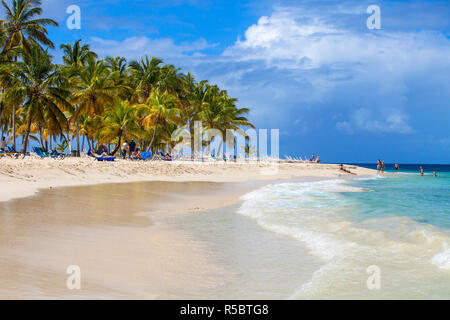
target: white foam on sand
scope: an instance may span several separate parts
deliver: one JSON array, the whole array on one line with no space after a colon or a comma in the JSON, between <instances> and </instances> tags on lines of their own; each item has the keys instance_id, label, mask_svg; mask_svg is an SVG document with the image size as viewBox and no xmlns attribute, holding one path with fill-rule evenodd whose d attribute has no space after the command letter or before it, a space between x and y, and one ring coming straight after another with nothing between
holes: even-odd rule
<instances>
[{"instance_id":1,"label":"white foam on sand","mask_svg":"<svg viewBox=\"0 0 450 320\"><path fill-rule=\"evenodd\" d=\"M311 253L324 261L324 265L315 272L311 280L296 290L289 298L293 299L324 298L423 298L427 297L450 298L450 275L447 271L450 265L450 252L445 244L450 238L448 234L429 225L419 224L406 217L379 218L355 223L348 214L359 205L341 193L371 191L350 186L346 180L335 179L326 181L315 182L287 183L268 186L250 193L242 197L244 201L237 213L254 218L258 225L267 230L294 238L303 242ZM367 268L376 264L383 272L383 290L368 290L366 281L368 277Z\"/></svg>"}]
</instances>

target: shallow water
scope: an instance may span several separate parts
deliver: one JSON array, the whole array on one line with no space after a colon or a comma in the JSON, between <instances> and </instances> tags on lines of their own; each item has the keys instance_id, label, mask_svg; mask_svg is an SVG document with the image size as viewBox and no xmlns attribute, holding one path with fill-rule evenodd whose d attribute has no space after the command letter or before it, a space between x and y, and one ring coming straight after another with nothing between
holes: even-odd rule
<instances>
[{"instance_id":1,"label":"shallow water","mask_svg":"<svg viewBox=\"0 0 450 320\"><path fill-rule=\"evenodd\" d=\"M317 270L311 280L305 285L300 286L292 295L292 299L327 298L419 299L423 298L450 299L450 241L449 174L441 172L437 178L406 174L385 178L363 179L349 181L336 180L308 183L289 183L274 185L255 191L244 196L245 201L238 213L253 218L263 229L291 237L307 245L310 253L320 258L325 264ZM381 289L377 290L369 290L367 284L369 266L376 266L380 272Z\"/></svg>"},{"instance_id":2,"label":"shallow water","mask_svg":"<svg viewBox=\"0 0 450 320\"><path fill-rule=\"evenodd\" d=\"M144 183L118 184L45 190L33 197L0 204L0 298L45 298L230 299L422 299L450 299L450 239L449 174L441 171L437 177L402 174L381 178L275 183L243 195L241 204L208 211L169 215L165 210L188 194L211 199L239 186L205 183ZM82 269L82 291L71 291L66 288L67 265L79 265ZM381 272L380 290L369 290L367 268L376 265ZM188 205L202 207L201 202Z\"/></svg>"},{"instance_id":3,"label":"shallow water","mask_svg":"<svg viewBox=\"0 0 450 320\"><path fill-rule=\"evenodd\" d=\"M236 214L237 207L228 207L210 211L178 214L172 205L189 195L203 199L228 193L230 187L239 190L239 185L206 183L157 183L116 184L43 190L34 197L19 199L0 204L0 298L7 299L79 299L206 299L221 298L285 299L300 285L307 282L323 262L308 253L304 245L288 237L272 233L260 228L252 219ZM66 286L67 275L66 270L69 265L78 265L81 270L82 290L68 290ZM202 202L188 204L195 207L202 206ZM166 208L171 208L172 213L168 214Z\"/></svg>"}]
</instances>

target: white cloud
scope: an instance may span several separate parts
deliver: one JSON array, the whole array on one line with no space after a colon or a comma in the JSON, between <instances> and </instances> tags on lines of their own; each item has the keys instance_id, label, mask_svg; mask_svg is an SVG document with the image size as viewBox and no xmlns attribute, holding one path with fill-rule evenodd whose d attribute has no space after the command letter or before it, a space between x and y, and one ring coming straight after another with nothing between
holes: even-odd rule
<instances>
[{"instance_id":1,"label":"white cloud","mask_svg":"<svg viewBox=\"0 0 450 320\"><path fill-rule=\"evenodd\" d=\"M338 129L352 135L356 131L365 131L377 134L397 133L404 134L412 133L413 129L408 124L408 117L406 114L393 110L386 114L378 114L371 110L365 108L361 108L356 110L352 116L348 121L339 122L335 125Z\"/></svg>"},{"instance_id":2,"label":"white cloud","mask_svg":"<svg viewBox=\"0 0 450 320\"><path fill-rule=\"evenodd\" d=\"M450 40L442 34L430 32L357 31L333 24L317 15L313 16L300 8L276 8L271 16L260 18L257 23L248 28L243 39L238 39L235 44L224 51L223 56L231 61L239 63L237 68L229 68L225 73L216 77L234 94L258 106L260 114L269 114L281 104L288 104L278 116L285 116L287 122L293 114L309 113L313 109L317 118L319 113L324 117L342 114L354 114L351 118L334 125L344 132L363 131L377 133L399 133L406 134L414 132L409 120L414 108L419 107L407 98L413 90L410 82L427 77L427 80L437 79L437 73L448 79L450 67ZM254 100L249 100L251 92Z\"/></svg>"},{"instance_id":3,"label":"white cloud","mask_svg":"<svg viewBox=\"0 0 450 320\"><path fill-rule=\"evenodd\" d=\"M245 39L236 41L235 45L225 50L224 55L241 60L250 60L261 59L278 67L287 69L311 67L319 67L325 65L334 65L340 67L357 64L364 66L379 66L381 62L386 70L394 68L402 70L413 65L417 66L417 58L420 58L421 66L425 67L437 59L445 59L450 52L449 47L444 50L434 50L437 45L441 45L443 41L448 41L444 35L428 33L409 33L403 32L391 33L380 31L370 31L358 33L324 22L318 17L311 18L304 11L293 8L279 8L269 17L261 17L257 24L250 26L245 33ZM289 60L284 63L278 63L284 59Z\"/></svg>"}]
</instances>

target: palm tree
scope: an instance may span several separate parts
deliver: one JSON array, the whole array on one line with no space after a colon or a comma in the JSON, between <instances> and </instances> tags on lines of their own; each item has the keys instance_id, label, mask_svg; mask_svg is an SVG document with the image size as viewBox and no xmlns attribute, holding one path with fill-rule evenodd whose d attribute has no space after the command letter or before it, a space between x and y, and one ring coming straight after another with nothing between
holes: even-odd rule
<instances>
[{"instance_id":1,"label":"palm tree","mask_svg":"<svg viewBox=\"0 0 450 320\"><path fill-rule=\"evenodd\" d=\"M154 90L149 97L146 102L142 107L140 111L141 115L143 112L145 115L142 120L144 127L147 128L154 127L153 134L149 147L152 148L155 141L159 123L162 121L179 122L180 120L180 110L176 108L177 104L177 100L171 95L166 91Z\"/></svg>"},{"instance_id":2,"label":"palm tree","mask_svg":"<svg viewBox=\"0 0 450 320\"><path fill-rule=\"evenodd\" d=\"M89 56L86 61L86 65L77 73L71 84L73 90L72 95L72 101L79 106L73 115L76 117L82 113L86 113L90 115L102 115L104 111L105 106L113 102L113 96L117 89L111 76L111 74L108 70L103 61L97 61L94 57Z\"/></svg>"},{"instance_id":3,"label":"palm tree","mask_svg":"<svg viewBox=\"0 0 450 320\"><path fill-rule=\"evenodd\" d=\"M60 107L71 107L67 100L69 93L65 88L67 82L58 69L56 65L52 64L51 57L47 51L42 51L38 45L32 44L28 53L21 49L22 61L5 65L0 67L0 72L6 72L13 81L15 86L8 88L6 95L7 99L16 100L20 97L24 98L23 108L26 121L26 129L22 146L21 153L26 154L28 139L30 134L33 121L38 122L44 122L47 116L47 121L58 127L59 133L63 131L62 126L67 120Z\"/></svg>"},{"instance_id":4,"label":"palm tree","mask_svg":"<svg viewBox=\"0 0 450 320\"><path fill-rule=\"evenodd\" d=\"M126 59L122 57L107 57L105 60L105 65L111 73L111 77L114 82L120 97L125 100L129 100L132 98L132 94L135 84L132 77L132 72L128 68Z\"/></svg>"},{"instance_id":5,"label":"palm tree","mask_svg":"<svg viewBox=\"0 0 450 320\"><path fill-rule=\"evenodd\" d=\"M26 52L30 53L32 43L38 45L42 44L53 49L55 44L47 38L48 30L47 32L46 26L58 26L57 22L51 19L40 18L34 19L35 16L41 15L42 11L41 5L42 1L38 0L13 0L11 7L6 4L5 0L1 0L2 4L6 12L6 20L0 20L0 24L5 30L8 36L8 39L3 51L8 50L16 46L22 47Z\"/></svg>"},{"instance_id":6,"label":"palm tree","mask_svg":"<svg viewBox=\"0 0 450 320\"><path fill-rule=\"evenodd\" d=\"M37 16L42 15L41 0L13 0L11 8L4 0L1 0L2 4L6 12L6 20L0 20L0 27L3 33L7 35L7 38L1 52L2 57L10 52L13 48L23 48L26 52L30 53L30 45L35 44L39 45L41 43L49 47L54 48L53 42L48 39L46 26L58 26L57 22L51 19L40 18L34 19ZM13 145L14 149L16 148L15 117L16 113L16 106L14 103L12 107ZM17 61L17 55L14 55L13 61Z\"/></svg>"},{"instance_id":7,"label":"palm tree","mask_svg":"<svg viewBox=\"0 0 450 320\"><path fill-rule=\"evenodd\" d=\"M135 61L130 62L130 68L136 80L136 92L135 99L140 102L146 101L159 80L161 67L160 66L163 62L160 58L152 57L150 61L147 55L144 60L142 57L140 61L135 60Z\"/></svg>"},{"instance_id":8,"label":"palm tree","mask_svg":"<svg viewBox=\"0 0 450 320\"><path fill-rule=\"evenodd\" d=\"M73 45L69 44L70 43L63 44L59 47L63 50L63 60L66 67L70 68L72 72L75 72L84 66L89 56L90 57L97 58L97 54L90 50L89 45L81 45L81 40L77 40Z\"/></svg>"},{"instance_id":9,"label":"palm tree","mask_svg":"<svg viewBox=\"0 0 450 320\"><path fill-rule=\"evenodd\" d=\"M102 129L102 121L101 117L97 116L90 116L85 113L80 115L79 120L79 129L80 133L83 137L83 145L82 149L84 149L84 143L86 138L88 145L89 149L94 150L95 148L94 139L95 133Z\"/></svg>"},{"instance_id":10,"label":"palm tree","mask_svg":"<svg viewBox=\"0 0 450 320\"><path fill-rule=\"evenodd\" d=\"M220 131L225 139L227 130L236 130L242 127L254 127L245 116L245 115L249 113L249 109L245 108L236 108L237 99L229 97L226 91L220 90L218 86L208 86L208 87L205 93L205 97L200 107L199 117L202 121L206 129L216 129ZM222 148L222 141L220 148Z\"/></svg>"},{"instance_id":11,"label":"palm tree","mask_svg":"<svg viewBox=\"0 0 450 320\"><path fill-rule=\"evenodd\" d=\"M127 133L132 132L137 128L137 117L136 113L137 109L136 105L131 105L128 101L124 101L116 97L113 104L108 105L107 109L103 118L105 122L105 130L107 135L109 133L113 135L117 134L118 141L114 150L112 153L114 156L121 146L122 136Z\"/></svg>"},{"instance_id":12,"label":"palm tree","mask_svg":"<svg viewBox=\"0 0 450 320\"><path fill-rule=\"evenodd\" d=\"M81 40L77 40L73 45L69 44L63 44L59 47L63 50L64 71L69 80L72 80L81 69L85 67L85 63L89 57L94 59L98 56L90 50L89 45L81 45ZM76 126L77 153L80 149L79 128L78 113L76 112L77 106L74 106L73 111L75 122Z\"/></svg>"}]
</instances>

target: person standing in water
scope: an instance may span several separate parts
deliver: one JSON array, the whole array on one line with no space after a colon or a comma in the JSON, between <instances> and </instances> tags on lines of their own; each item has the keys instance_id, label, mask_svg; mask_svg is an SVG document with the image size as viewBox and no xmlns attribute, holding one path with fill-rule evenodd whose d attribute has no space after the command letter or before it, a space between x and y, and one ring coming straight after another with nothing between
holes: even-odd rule
<instances>
[{"instance_id":1,"label":"person standing in water","mask_svg":"<svg viewBox=\"0 0 450 320\"><path fill-rule=\"evenodd\" d=\"M399 171L399 164L397 163L395 163L395 170L397 174Z\"/></svg>"},{"instance_id":2,"label":"person standing in water","mask_svg":"<svg viewBox=\"0 0 450 320\"><path fill-rule=\"evenodd\" d=\"M385 164L383 160L381 163L381 174L384 174L385 166Z\"/></svg>"},{"instance_id":3,"label":"person standing in water","mask_svg":"<svg viewBox=\"0 0 450 320\"><path fill-rule=\"evenodd\" d=\"M380 174L381 168L381 160L378 160L377 163L377 174Z\"/></svg>"},{"instance_id":4,"label":"person standing in water","mask_svg":"<svg viewBox=\"0 0 450 320\"><path fill-rule=\"evenodd\" d=\"M433 174L433 177L437 177L436 171L434 170L432 170Z\"/></svg>"},{"instance_id":5,"label":"person standing in water","mask_svg":"<svg viewBox=\"0 0 450 320\"><path fill-rule=\"evenodd\" d=\"M424 171L423 166L420 166L420 175L423 176L424 176Z\"/></svg>"}]
</instances>

